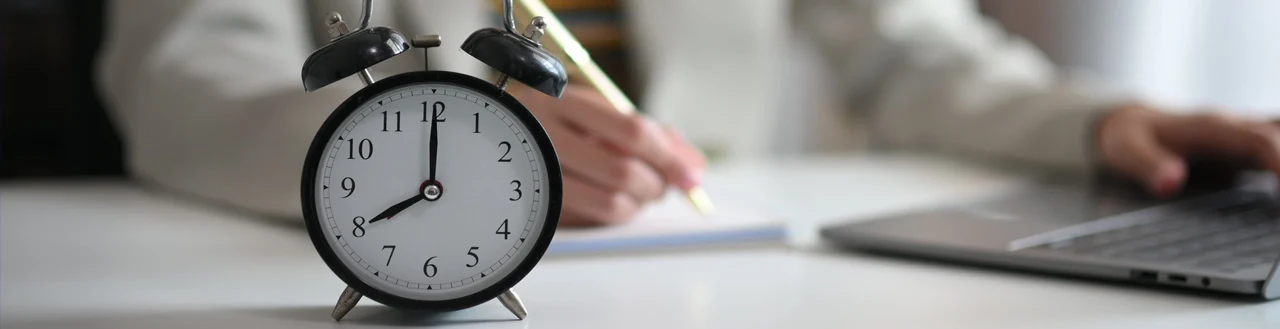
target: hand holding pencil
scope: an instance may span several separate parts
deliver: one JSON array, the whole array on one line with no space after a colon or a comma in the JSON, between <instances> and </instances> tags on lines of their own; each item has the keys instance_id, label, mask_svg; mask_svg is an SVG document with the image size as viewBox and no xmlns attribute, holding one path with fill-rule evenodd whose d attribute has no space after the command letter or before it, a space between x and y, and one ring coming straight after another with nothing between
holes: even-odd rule
<instances>
[{"instance_id":1,"label":"hand holding pencil","mask_svg":"<svg viewBox=\"0 0 1280 329\"><path fill-rule=\"evenodd\" d=\"M559 100L535 93L521 93L522 100L543 122L557 147L565 173L565 224L609 224L627 220L646 203L661 198L668 185L679 188L699 212L705 215L714 213L714 207L701 187L701 173L705 166L705 157L674 131L636 114L636 107L592 60L586 51L549 9L540 0L515 0L516 10L527 17L540 16L546 24L542 44L578 74L571 77L571 85ZM572 83L575 78L586 85Z\"/></svg>"}]
</instances>

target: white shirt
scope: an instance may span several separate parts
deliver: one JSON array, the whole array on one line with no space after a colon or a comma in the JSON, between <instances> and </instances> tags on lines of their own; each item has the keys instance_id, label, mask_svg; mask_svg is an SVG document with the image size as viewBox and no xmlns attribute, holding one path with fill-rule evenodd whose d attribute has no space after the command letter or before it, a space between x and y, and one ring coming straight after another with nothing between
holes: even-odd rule
<instances>
[{"instance_id":1,"label":"white shirt","mask_svg":"<svg viewBox=\"0 0 1280 329\"><path fill-rule=\"evenodd\" d=\"M654 96L645 98L656 116L683 128L697 143L726 144L729 151L754 155L757 145L815 129L776 130L771 126L782 115L811 112L808 122L842 130L827 139L867 138L874 146L936 151L983 160L1013 161L1057 169L1086 170L1093 167L1092 122L1099 111L1116 106L1120 100L1064 76L1035 49L983 20L968 0L797 0L793 3L759 1L753 8L732 0L651 0L627 2L638 43ZM300 213L299 188L303 157L319 126L335 106L361 86L353 77L310 94L303 91L299 72L305 56L328 40L323 20L335 8L351 23L359 16L358 0L120 0L111 2L108 36L100 64L100 87L125 139L132 176L150 183L255 212L297 218ZM471 31L496 24L485 1L377 1L371 24L390 26L406 34L441 34L446 44L432 53L433 67L483 76L487 68L456 48ZM832 81L826 85L843 100L834 107L797 106L782 98L754 97L774 90L797 62L790 48L810 49ZM422 68L421 56L401 56L374 67L375 78ZM739 125L705 125L708 120L739 120Z\"/></svg>"}]
</instances>

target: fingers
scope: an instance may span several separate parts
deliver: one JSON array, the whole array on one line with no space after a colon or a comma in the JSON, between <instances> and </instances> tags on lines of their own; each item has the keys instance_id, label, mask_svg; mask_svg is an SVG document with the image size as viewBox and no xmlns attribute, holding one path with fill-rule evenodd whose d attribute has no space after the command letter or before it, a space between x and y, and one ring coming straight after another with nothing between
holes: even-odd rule
<instances>
[{"instance_id":1,"label":"fingers","mask_svg":"<svg viewBox=\"0 0 1280 329\"><path fill-rule=\"evenodd\" d=\"M1159 196L1167 196L1177 191L1186 177L1186 171L1185 164L1181 157L1167 149L1155 140L1151 134L1137 132L1127 132L1130 134L1112 149L1114 162L1112 165L1121 171L1144 182L1150 192Z\"/></svg>"},{"instance_id":2,"label":"fingers","mask_svg":"<svg viewBox=\"0 0 1280 329\"><path fill-rule=\"evenodd\" d=\"M683 189L688 189L698 184L698 171L693 163L677 154L677 145L667 136L667 132L655 123L642 117L619 113L599 94L591 92L566 92L565 95L586 105L564 109L574 112L563 116L566 120L609 143L616 146L627 155L634 156L655 169L667 181Z\"/></svg>"},{"instance_id":3,"label":"fingers","mask_svg":"<svg viewBox=\"0 0 1280 329\"><path fill-rule=\"evenodd\" d=\"M686 189L698 183L705 161L701 154L672 129L667 129L639 116L625 115L612 108L600 95L578 86L570 86L561 99L535 94L522 94L529 108L540 120L556 147L564 174L565 194L562 224L570 226L584 226L614 224L630 220L644 204L661 198L669 186L674 185Z\"/></svg>"},{"instance_id":4,"label":"fingers","mask_svg":"<svg viewBox=\"0 0 1280 329\"><path fill-rule=\"evenodd\" d=\"M687 163L691 164L695 168L700 171L706 168L706 159L702 152L689 143L680 131L674 127L670 126L664 126L664 132L666 136L675 149L677 156L681 158Z\"/></svg>"},{"instance_id":5,"label":"fingers","mask_svg":"<svg viewBox=\"0 0 1280 329\"><path fill-rule=\"evenodd\" d=\"M544 124L556 145L564 170L578 175L588 182L606 191L624 193L642 203L659 199L663 194L666 187L663 179L655 170L636 158L616 155L605 149L588 137L576 134L563 123L551 121Z\"/></svg>"},{"instance_id":6,"label":"fingers","mask_svg":"<svg viewBox=\"0 0 1280 329\"><path fill-rule=\"evenodd\" d=\"M580 178L572 175L566 175L564 182L564 203L562 221L565 225L578 226L587 226L616 224L624 222L631 218L639 209L639 205L631 198L622 193L612 193L586 182Z\"/></svg>"},{"instance_id":7,"label":"fingers","mask_svg":"<svg viewBox=\"0 0 1280 329\"><path fill-rule=\"evenodd\" d=\"M1263 122L1234 118L1219 114L1210 114L1183 117L1166 129L1161 129L1161 138L1166 139L1168 144L1174 147L1183 149L1182 154L1186 156L1211 156L1232 159L1247 160L1280 175L1280 128Z\"/></svg>"}]
</instances>

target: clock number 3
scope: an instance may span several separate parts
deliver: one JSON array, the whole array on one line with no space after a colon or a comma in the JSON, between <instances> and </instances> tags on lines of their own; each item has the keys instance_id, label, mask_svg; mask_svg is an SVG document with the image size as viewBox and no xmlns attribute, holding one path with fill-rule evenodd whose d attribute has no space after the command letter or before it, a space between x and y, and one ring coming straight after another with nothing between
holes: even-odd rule
<instances>
[{"instance_id":1,"label":"clock number 3","mask_svg":"<svg viewBox=\"0 0 1280 329\"><path fill-rule=\"evenodd\" d=\"M512 191L516 192L516 196L512 198L509 198L510 201L517 201L521 199L522 197L522 192L520 189L522 185L520 181L518 180L514 180L509 183L515 185L515 187Z\"/></svg>"}]
</instances>

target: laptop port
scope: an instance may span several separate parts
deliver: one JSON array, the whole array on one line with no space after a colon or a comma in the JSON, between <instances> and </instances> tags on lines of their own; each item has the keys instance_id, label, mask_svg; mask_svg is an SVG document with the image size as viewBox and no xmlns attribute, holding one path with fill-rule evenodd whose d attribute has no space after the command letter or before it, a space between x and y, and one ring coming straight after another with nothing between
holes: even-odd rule
<instances>
[{"instance_id":1,"label":"laptop port","mask_svg":"<svg viewBox=\"0 0 1280 329\"><path fill-rule=\"evenodd\" d=\"M1158 273L1153 271L1133 270L1131 273L1131 278L1139 281L1148 282L1158 282Z\"/></svg>"},{"instance_id":2,"label":"laptop port","mask_svg":"<svg viewBox=\"0 0 1280 329\"><path fill-rule=\"evenodd\" d=\"M1169 281L1177 283L1186 283L1188 280L1186 276L1177 274L1169 274L1167 278Z\"/></svg>"},{"instance_id":3,"label":"laptop port","mask_svg":"<svg viewBox=\"0 0 1280 329\"><path fill-rule=\"evenodd\" d=\"M1205 277L1201 279L1201 284L1205 287L1206 287L1210 286L1211 282L1211 280L1207 277Z\"/></svg>"}]
</instances>

